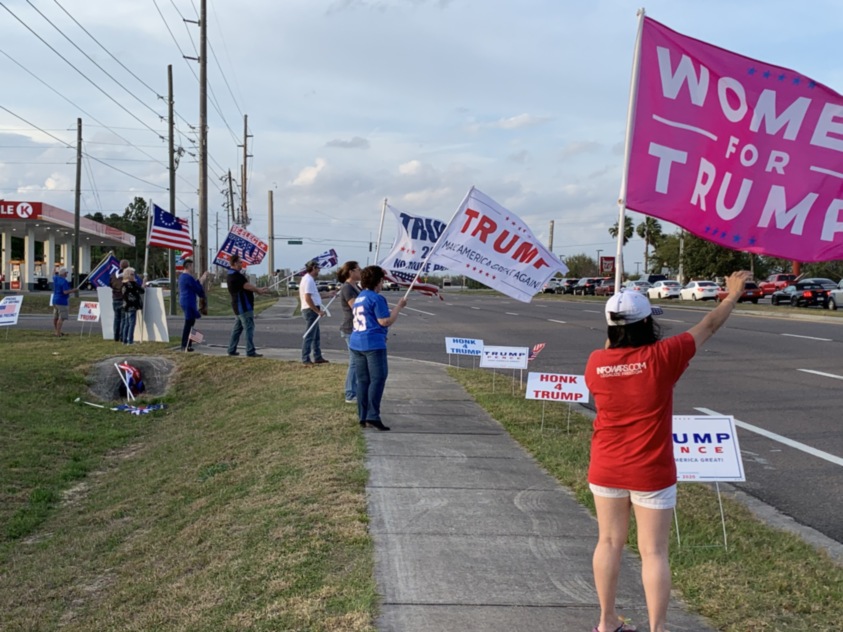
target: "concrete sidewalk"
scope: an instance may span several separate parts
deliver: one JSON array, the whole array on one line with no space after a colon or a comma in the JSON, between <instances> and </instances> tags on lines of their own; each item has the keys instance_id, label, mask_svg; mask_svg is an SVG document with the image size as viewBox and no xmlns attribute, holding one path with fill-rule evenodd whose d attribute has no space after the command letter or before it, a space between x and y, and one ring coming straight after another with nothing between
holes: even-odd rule
<instances>
[{"instance_id":1,"label":"concrete sidewalk","mask_svg":"<svg viewBox=\"0 0 843 632\"><path fill-rule=\"evenodd\" d=\"M383 600L377 627L382 632L591 631L600 614L592 579L591 558L597 531L596 520L550 476L446 373L445 366L390 357L390 371L381 416L392 432L366 430L370 529L375 542L377 583ZM617 608L641 630L649 630L637 557L625 556ZM668 621L671 632L714 630L700 618L687 613L679 603L672 603Z\"/></svg>"}]
</instances>

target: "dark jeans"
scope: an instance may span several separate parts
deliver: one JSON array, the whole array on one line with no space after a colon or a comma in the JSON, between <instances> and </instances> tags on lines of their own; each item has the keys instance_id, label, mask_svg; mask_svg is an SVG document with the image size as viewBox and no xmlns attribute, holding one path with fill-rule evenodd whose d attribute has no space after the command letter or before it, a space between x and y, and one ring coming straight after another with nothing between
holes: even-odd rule
<instances>
[{"instance_id":1,"label":"dark jeans","mask_svg":"<svg viewBox=\"0 0 843 632\"><path fill-rule=\"evenodd\" d=\"M304 337L302 349L302 362L307 363L314 361L322 360L320 329L320 324L310 327L318 320L318 313L308 307L307 309L302 310L302 315L306 322L306 326L311 331Z\"/></svg>"},{"instance_id":2,"label":"dark jeans","mask_svg":"<svg viewBox=\"0 0 843 632\"><path fill-rule=\"evenodd\" d=\"M120 300L113 300L113 310L114 314L113 323L113 333L114 341L122 341L122 322L123 312L122 299Z\"/></svg>"},{"instance_id":3,"label":"dark jeans","mask_svg":"<svg viewBox=\"0 0 843 632\"><path fill-rule=\"evenodd\" d=\"M122 342L128 344L132 344L134 340L134 333L136 324L137 310L133 309L128 309L123 311L122 322Z\"/></svg>"},{"instance_id":4,"label":"dark jeans","mask_svg":"<svg viewBox=\"0 0 843 632\"><path fill-rule=\"evenodd\" d=\"M246 339L246 352L248 356L253 356L257 352L254 343L254 311L249 311L236 316L236 320L230 338L228 349L229 354L236 352L241 334L245 331Z\"/></svg>"},{"instance_id":5,"label":"dark jeans","mask_svg":"<svg viewBox=\"0 0 843 632\"><path fill-rule=\"evenodd\" d=\"M381 421L380 407L388 374L387 349L367 351L359 351L351 350L354 360L357 379L357 390L358 416L360 421Z\"/></svg>"},{"instance_id":6,"label":"dark jeans","mask_svg":"<svg viewBox=\"0 0 843 632\"><path fill-rule=\"evenodd\" d=\"M351 334L340 332L341 336L346 342L349 352L349 364L346 377L345 386L345 400L352 400L356 398L356 377L355 358L354 354L350 348L349 343Z\"/></svg>"},{"instance_id":7,"label":"dark jeans","mask_svg":"<svg viewBox=\"0 0 843 632\"><path fill-rule=\"evenodd\" d=\"M189 336L192 329L196 322L196 318L187 319L186 317L183 330L181 344L181 349L184 350L190 346Z\"/></svg>"}]
</instances>

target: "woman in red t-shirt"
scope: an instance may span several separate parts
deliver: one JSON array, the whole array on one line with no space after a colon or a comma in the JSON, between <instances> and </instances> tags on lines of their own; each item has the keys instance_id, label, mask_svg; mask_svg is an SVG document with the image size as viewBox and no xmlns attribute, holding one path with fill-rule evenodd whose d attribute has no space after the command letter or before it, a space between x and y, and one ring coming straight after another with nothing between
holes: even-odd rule
<instances>
[{"instance_id":1,"label":"woman in red t-shirt","mask_svg":"<svg viewBox=\"0 0 843 632\"><path fill-rule=\"evenodd\" d=\"M659 326L651 317L662 313L661 308L653 308L643 293L622 291L608 299L605 310L608 327L608 338L605 348L591 353L585 372L586 384L593 395L597 410L592 441L588 478L595 501L600 536L592 559L595 583L601 608L601 619L592 632L622 632L636 629L625 624L614 608L621 556L627 538L630 510L634 509L638 530L638 546L642 561L642 575L651 632L664 632L671 584L668 554L671 516L676 500L676 469L673 457L672 430L672 390L696 352L727 320L752 274L742 271L733 273L727 280L728 297L686 333L662 340Z\"/></svg>"}]
</instances>

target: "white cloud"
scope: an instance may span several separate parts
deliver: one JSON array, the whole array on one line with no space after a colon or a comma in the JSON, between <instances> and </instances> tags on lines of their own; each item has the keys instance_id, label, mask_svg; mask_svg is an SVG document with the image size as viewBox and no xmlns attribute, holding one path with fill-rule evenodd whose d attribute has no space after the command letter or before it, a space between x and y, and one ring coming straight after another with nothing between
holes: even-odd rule
<instances>
[{"instance_id":1,"label":"white cloud","mask_svg":"<svg viewBox=\"0 0 843 632\"><path fill-rule=\"evenodd\" d=\"M331 147L347 149L369 149L370 145L369 141L367 139L357 136L355 136L348 140L334 139L326 143L326 147Z\"/></svg>"},{"instance_id":2,"label":"white cloud","mask_svg":"<svg viewBox=\"0 0 843 632\"><path fill-rule=\"evenodd\" d=\"M315 183L317 178L326 166L327 162L321 158L316 158L315 165L303 168L293 180L292 185L296 186L307 187L311 186Z\"/></svg>"}]
</instances>

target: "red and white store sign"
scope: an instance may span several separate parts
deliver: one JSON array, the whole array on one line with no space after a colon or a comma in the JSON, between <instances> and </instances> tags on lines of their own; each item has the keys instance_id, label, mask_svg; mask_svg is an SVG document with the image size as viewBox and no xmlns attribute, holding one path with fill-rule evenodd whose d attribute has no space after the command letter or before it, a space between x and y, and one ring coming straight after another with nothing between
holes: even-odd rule
<instances>
[{"instance_id":1,"label":"red and white store sign","mask_svg":"<svg viewBox=\"0 0 843 632\"><path fill-rule=\"evenodd\" d=\"M0 201L0 220L7 219L13 219L28 220L40 218L42 210L42 204L37 202L26 202Z\"/></svg>"}]
</instances>

